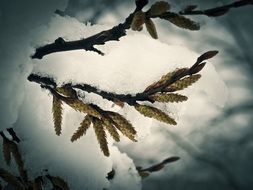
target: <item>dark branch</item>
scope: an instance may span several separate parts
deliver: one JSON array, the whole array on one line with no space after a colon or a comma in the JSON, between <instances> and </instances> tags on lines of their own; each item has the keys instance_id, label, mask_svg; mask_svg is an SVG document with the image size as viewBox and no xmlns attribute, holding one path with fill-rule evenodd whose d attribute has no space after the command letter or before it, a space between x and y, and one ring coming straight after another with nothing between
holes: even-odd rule
<instances>
[{"instance_id":1,"label":"dark branch","mask_svg":"<svg viewBox=\"0 0 253 190\"><path fill-rule=\"evenodd\" d=\"M134 95L128 94L118 94L101 90L95 87L88 84L79 84L67 83L69 84L65 84L64 87L70 87L72 88L81 90L85 92L97 94L103 98L113 102L118 101L124 102L130 104L128 105L132 105L136 104L136 101L149 101L153 102L148 98L148 94L146 93L139 93ZM48 86L54 86L55 83L53 79L51 78L45 77L35 74L31 74L30 76L29 74L28 80L31 82L35 82L41 84L44 88Z\"/></svg>"},{"instance_id":2,"label":"dark branch","mask_svg":"<svg viewBox=\"0 0 253 190\"><path fill-rule=\"evenodd\" d=\"M7 130L8 132L11 136L13 141L17 142L18 144L20 141L20 140L18 136L17 137L15 130L14 132L13 128L8 128ZM2 136L2 138L9 140L5 135L2 130L1 132L0 130L0 136Z\"/></svg>"},{"instance_id":3,"label":"dark branch","mask_svg":"<svg viewBox=\"0 0 253 190\"><path fill-rule=\"evenodd\" d=\"M53 43L42 46L36 49L35 52L31 57L33 59L42 59L46 55L53 53L67 51L78 50L82 49L88 51L93 51L101 55L104 53L94 47L96 45L102 45L109 41L118 41L122 37L126 35L126 30L130 29L131 24L135 13L143 8L148 2L148 0L136 0L136 9L126 18L124 22L108 30L105 30L99 33L84 39L73 41L66 41L60 37L53 42ZM216 16L220 16L224 14L231 8L235 8L247 5L253 4L253 0L241 0L227 5L210 9L204 10L199 10L191 9L186 9L180 12L181 15L197 15ZM174 18L178 14L170 12L166 12L161 15L152 16L153 19L158 17L164 19ZM146 13L146 17L150 17L148 10ZM57 14L62 14L62 12L56 11Z\"/></svg>"},{"instance_id":4,"label":"dark branch","mask_svg":"<svg viewBox=\"0 0 253 190\"><path fill-rule=\"evenodd\" d=\"M144 168L138 166L137 168L136 166L136 168L139 173L142 172L156 172L162 169L162 167L163 169L165 165L171 163L178 161L181 158L174 156L176 157L171 157L167 158L161 162L157 164L151 166L147 168L142 169Z\"/></svg>"},{"instance_id":5,"label":"dark branch","mask_svg":"<svg viewBox=\"0 0 253 190\"><path fill-rule=\"evenodd\" d=\"M18 136L17 137L15 130L14 132L13 128L8 128L7 130L12 137L13 141L14 141L18 143L20 142L20 140Z\"/></svg>"},{"instance_id":6,"label":"dark branch","mask_svg":"<svg viewBox=\"0 0 253 190\"><path fill-rule=\"evenodd\" d=\"M31 56L32 59L41 59L46 55L53 53L67 51L83 49L89 51L93 51L98 53L102 56L104 54L93 46L98 45L102 45L109 41L117 41L122 37L126 35L126 30L129 29L135 12L142 9L148 2L147 0L137 0L136 3L136 8L133 13L128 16L125 21L125 22L118 25L108 30L103 31L99 33L84 39L74 41L70 41L68 42L61 38L56 39L54 43L48 44L44 46L37 48L34 55Z\"/></svg>"},{"instance_id":7,"label":"dark branch","mask_svg":"<svg viewBox=\"0 0 253 190\"><path fill-rule=\"evenodd\" d=\"M81 90L85 92L97 94L103 98L113 102L120 101L120 102L124 102L130 105L134 105L139 101L148 101L153 103L154 101L149 97L152 95L161 92L166 92L166 87L167 87L179 80L187 76L195 74L202 70L205 65L204 60L209 59L216 55L219 51L210 51L201 55L193 65L192 67L177 70L165 84L144 91L140 93L134 94L118 94L111 92L104 91L97 88L88 84L78 84L68 83L63 85L62 87L72 89L77 89ZM57 88L56 83L53 78L37 75L39 74L32 74L28 76L28 80L31 82L35 82L41 85L41 87L45 88L51 91L51 93L55 93L53 90Z\"/></svg>"},{"instance_id":8,"label":"dark branch","mask_svg":"<svg viewBox=\"0 0 253 190\"><path fill-rule=\"evenodd\" d=\"M213 8L204 10L195 10L195 6L194 9L188 9L178 12L182 15L205 15L211 17L215 17L220 16L225 14L232 8L236 8L248 5L253 5L253 0L239 0L241 1L236 1L230 4L229 4L222 6Z\"/></svg>"}]
</instances>

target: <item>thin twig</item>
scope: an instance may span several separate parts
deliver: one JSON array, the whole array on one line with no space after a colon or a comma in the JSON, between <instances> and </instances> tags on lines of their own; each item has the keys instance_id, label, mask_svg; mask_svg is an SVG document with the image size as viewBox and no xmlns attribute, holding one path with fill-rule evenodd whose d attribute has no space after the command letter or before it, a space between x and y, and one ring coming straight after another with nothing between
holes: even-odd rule
<instances>
[{"instance_id":1,"label":"thin twig","mask_svg":"<svg viewBox=\"0 0 253 190\"><path fill-rule=\"evenodd\" d=\"M13 141L17 142L18 144L20 141L20 140L18 136L17 137L16 133L13 128L8 128L7 130L12 137Z\"/></svg>"},{"instance_id":2,"label":"thin twig","mask_svg":"<svg viewBox=\"0 0 253 190\"><path fill-rule=\"evenodd\" d=\"M205 15L211 17L221 16L222 15L226 13L232 8L236 8L248 5L252 5L253 4L253 0L239 0L241 1L236 1L232 3L222 6L209 9L203 10L198 10L192 9L194 10L188 9L190 10L185 10L178 12L182 15Z\"/></svg>"},{"instance_id":3,"label":"thin twig","mask_svg":"<svg viewBox=\"0 0 253 190\"><path fill-rule=\"evenodd\" d=\"M13 128L10 128L6 129L11 136L13 141L17 142L18 144L20 141L20 140L18 136L17 137L16 133ZM5 135L3 131L0 131L0 136L2 136L2 138L9 140Z\"/></svg>"},{"instance_id":4,"label":"thin twig","mask_svg":"<svg viewBox=\"0 0 253 190\"><path fill-rule=\"evenodd\" d=\"M43 57L44 56L52 53L66 51L83 49L89 51L94 51L102 55L104 54L93 46L98 45L103 45L107 42L110 41L117 41L122 37L126 35L126 30L129 29L135 12L136 12L142 9L147 3L148 2L144 0L140 0L132 14L131 14L125 19L124 23L120 23L120 24L108 30L103 31L97 34L96 34L84 39L73 41L66 41L62 38L60 37L56 39L54 43L48 44L44 46L37 48L34 55L31 56L32 59L42 59Z\"/></svg>"}]
</instances>

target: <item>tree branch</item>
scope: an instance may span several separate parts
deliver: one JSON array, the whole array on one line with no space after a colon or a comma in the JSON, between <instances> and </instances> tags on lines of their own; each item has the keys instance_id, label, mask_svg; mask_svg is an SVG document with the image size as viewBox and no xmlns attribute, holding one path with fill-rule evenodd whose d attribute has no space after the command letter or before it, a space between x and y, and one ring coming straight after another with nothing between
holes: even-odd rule
<instances>
[{"instance_id":1,"label":"tree branch","mask_svg":"<svg viewBox=\"0 0 253 190\"><path fill-rule=\"evenodd\" d=\"M80 84L68 83L63 85L62 88L73 89L71 90L77 89L81 90L85 92L97 94L103 98L113 102L117 101L124 102L130 105L136 105L137 101L148 101L153 103L155 101L149 97L157 93L164 92L170 92L169 86L183 78L187 76L193 75L201 71L205 65L205 64L204 60L209 59L216 55L219 51L210 51L201 55L193 65L189 68L185 68L176 70L172 75L164 84L148 88L142 92L133 95L131 94L119 94L102 90L88 84ZM55 89L57 88L56 83L53 78L45 76L41 76L37 74L31 74L27 77L30 82L34 82L39 84L44 88L51 89Z\"/></svg>"},{"instance_id":2,"label":"tree branch","mask_svg":"<svg viewBox=\"0 0 253 190\"><path fill-rule=\"evenodd\" d=\"M53 43L42 46L36 49L34 54L30 57L33 59L42 59L46 55L53 53L60 52L76 50L80 50L81 49L89 51L93 51L101 55L105 55L102 52L94 47L96 45L102 45L109 41L118 41L122 37L126 35L126 29L130 29L133 18L135 13L143 8L148 2L148 0L136 0L136 9L126 18L124 22L108 30L105 30L99 33L84 39L72 41L66 41L61 37L57 38ZM196 6L188 6L192 7L179 12L179 14L184 15L197 15L216 16L220 16L226 13L231 8L235 8L247 5L253 4L253 0L241 0L227 5L210 9L204 10L195 10ZM178 14L171 12L166 12L160 15L153 16L149 15L149 9L145 14L147 18L159 18L168 20L173 19L178 19ZM193 25L191 30L198 30L200 26L194 25L198 23L192 23Z\"/></svg>"},{"instance_id":3,"label":"tree branch","mask_svg":"<svg viewBox=\"0 0 253 190\"><path fill-rule=\"evenodd\" d=\"M113 102L118 101L124 102L130 104L128 105L132 105L136 103L136 101L152 101L148 98L148 94L146 93L139 93L134 95L130 94L118 94L111 92L104 91L97 88L88 84L78 84L68 83L63 86L64 87L75 89L78 89L88 93L93 93L98 95L105 99L106 99ZM40 84L41 84L42 87L49 89L48 86L54 86L55 82L51 79L53 78L45 77L35 74L30 74L28 78L28 79L30 82L34 82Z\"/></svg>"},{"instance_id":4,"label":"tree branch","mask_svg":"<svg viewBox=\"0 0 253 190\"><path fill-rule=\"evenodd\" d=\"M136 9L126 18L124 23L120 23L120 24L108 30L103 31L99 33L84 39L73 41L66 42L64 39L60 37L56 39L54 43L48 44L44 46L37 48L35 52L31 57L33 59L41 59L46 55L57 52L76 50L83 49L89 51L94 51L102 55L104 54L93 46L98 45L102 45L109 41L113 41L113 40L117 41L122 37L126 35L126 30L129 29L135 12L136 12L142 9L148 2L147 0L137 0L136 3Z\"/></svg>"},{"instance_id":5,"label":"tree branch","mask_svg":"<svg viewBox=\"0 0 253 190\"><path fill-rule=\"evenodd\" d=\"M198 6L190 6L193 8L188 8L190 7L189 5L187 10L187 8L184 10L179 12L179 14L184 15L205 15L209 17L214 17L221 16L225 14L232 8L236 8L248 5L253 5L253 0L239 0L241 1L236 1L230 4L229 4L222 6L209 9L203 10L196 10L194 9Z\"/></svg>"}]
</instances>

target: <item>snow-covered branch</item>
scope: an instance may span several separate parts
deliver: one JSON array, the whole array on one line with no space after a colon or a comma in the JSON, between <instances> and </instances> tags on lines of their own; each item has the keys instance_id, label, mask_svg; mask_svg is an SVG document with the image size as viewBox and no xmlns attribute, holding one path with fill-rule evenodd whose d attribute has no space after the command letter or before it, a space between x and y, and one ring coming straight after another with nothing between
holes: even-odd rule
<instances>
[{"instance_id":1,"label":"snow-covered branch","mask_svg":"<svg viewBox=\"0 0 253 190\"><path fill-rule=\"evenodd\" d=\"M42 59L43 57L44 56L52 53L66 51L82 49L89 51L94 51L100 54L104 54L93 46L98 45L102 45L109 41L113 41L114 40L118 41L119 39L120 38L126 35L126 30L129 29L135 12L136 12L142 9L148 2L147 0L140 0L136 1L136 9L126 18L124 22L108 30L105 30L97 34L96 34L84 39L73 41L66 42L64 39L60 37L56 39L54 43L48 44L44 46L37 48L35 54L30 57L33 59Z\"/></svg>"},{"instance_id":2,"label":"snow-covered branch","mask_svg":"<svg viewBox=\"0 0 253 190\"><path fill-rule=\"evenodd\" d=\"M42 46L36 49L34 54L30 57L33 59L42 59L46 55L53 53L67 51L78 50L83 49L89 51L93 51L101 55L105 54L93 46L98 45L102 45L109 41L117 41L122 37L126 35L126 30L131 28L138 31L142 30L142 26L145 22L147 29L153 38L158 38L155 26L151 19L152 18L157 18L164 19L181 28L192 30L199 30L200 28L198 23L190 19L183 16L184 15L204 15L212 17L224 15L226 13L232 8L236 8L247 5L253 5L253 0L245 0L237 1L233 3L226 5L209 9L203 10L194 10L198 7L194 5L189 5L183 10L178 13L170 12L170 5L166 2L161 1L153 4L149 10L145 12L141 12L143 7L148 4L148 0L136 0L136 9L126 18L124 22L110 29L80 40L70 41L66 41L61 37L57 38L53 43ZM137 26L133 26L133 22L135 22Z\"/></svg>"},{"instance_id":3,"label":"snow-covered branch","mask_svg":"<svg viewBox=\"0 0 253 190\"><path fill-rule=\"evenodd\" d=\"M194 75L201 71L205 65L202 61L210 58L216 55L219 51L210 51L203 54L198 58L196 62L191 68L187 68L179 69L166 75L162 77L162 79L146 88L144 91L133 95L131 94L119 94L102 90L88 84L80 84L68 83L60 87L69 91L72 91L72 95L76 94L75 89L81 90L85 92L97 94L103 98L113 102L122 102L126 103L130 105L135 105L137 101L146 101L153 102L155 101L153 97L151 97L157 93L162 93L178 91L172 85L187 76L191 76L183 80L189 79L189 81L196 77ZM53 78L45 76L41 76L37 74L31 74L28 78L29 81L34 82L41 84L44 88L48 88L49 85L52 89L56 89L57 87L56 83ZM169 78L165 79L167 77Z\"/></svg>"},{"instance_id":4,"label":"snow-covered branch","mask_svg":"<svg viewBox=\"0 0 253 190\"><path fill-rule=\"evenodd\" d=\"M52 110L53 114L55 131L57 135L61 135L62 111L62 104L65 103L75 110L85 114L85 118L80 125L81 125L73 135L70 141L75 141L85 134L92 122L100 147L106 157L110 155L105 136L105 130L106 128L116 142L120 141L117 130L121 131L123 135L127 136L130 140L135 141L136 131L130 122L121 115L116 112L107 111L92 103L86 103L78 96L77 89L86 92L96 94L107 100L112 101L119 105L123 106L126 103L135 108L139 113L143 115L171 125L176 125L177 123L174 119L158 108L143 104L139 104L148 101L152 103L157 102L166 103L186 101L189 98L175 92L186 88L197 81L201 76L199 72L204 68L205 64L204 60L209 59L216 55L219 51L208 51L200 56L194 64L189 68L181 68L162 76L161 79L148 86L144 91L133 95L131 94L119 94L111 92L106 92L88 84L78 84L68 83L58 87L56 81L52 78L36 74L32 74L27 78L31 82L35 82L41 85L41 87L49 90L53 97L53 105Z\"/></svg>"}]
</instances>

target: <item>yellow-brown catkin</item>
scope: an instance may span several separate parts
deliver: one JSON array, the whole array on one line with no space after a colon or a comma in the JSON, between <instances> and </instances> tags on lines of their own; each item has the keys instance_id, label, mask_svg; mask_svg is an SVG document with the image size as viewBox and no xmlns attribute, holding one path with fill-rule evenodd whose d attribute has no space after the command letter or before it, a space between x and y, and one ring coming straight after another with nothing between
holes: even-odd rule
<instances>
[{"instance_id":1,"label":"yellow-brown catkin","mask_svg":"<svg viewBox=\"0 0 253 190\"><path fill-rule=\"evenodd\" d=\"M136 104L135 107L136 110L142 114L147 117L153 118L159 121L173 125L176 125L177 124L176 121L165 113L158 109L150 106L144 105L142 105Z\"/></svg>"},{"instance_id":2,"label":"yellow-brown catkin","mask_svg":"<svg viewBox=\"0 0 253 190\"><path fill-rule=\"evenodd\" d=\"M93 118L92 123L93 121L93 125L97 139L100 145L100 147L105 156L109 157L108 156L110 155L107 143L106 135L105 130L104 130L102 121L96 118Z\"/></svg>"},{"instance_id":3,"label":"yellow-brown catkin","mask_svg":"<svg viewBox=\"0 0 253 190\"><path fill-rule=\"evenodd\" d=\"M177 81L171 85L166 88L173 90L174 91L182 90L188 87L199 80L201 77L201 75L199 74L195 75L194 75L187 77L186 77L182 79Z\"/></svg>"},{"instance_id":4,"label":"yellow-brown catkin","mask_svg":"<svg viewBox=\"0 0 253 190\"><path fill-rule=\"evenodd\" d=\"M62 117L62 101L58 98L55 96L53 96L53 104L52 108L53 116L54 126L56 135L58 135L58 137L61 133Z\"/></svg>"},{"instance_id":5,"label":"yellow-brown catkin","mask_svg":"<svg viewBox=\"0 0 253 190\"><path fill-rule=\"evenodd\" d=\"M82 122L81 121L80 126L73 135L71 139L72 142L75 141L81 137L86 134L86 132L90 126L91 124L91 119L89 115L86 115Z\"/></svg>"}]
</instances>

